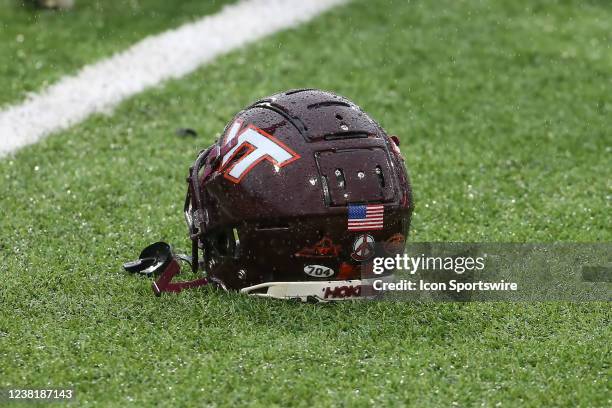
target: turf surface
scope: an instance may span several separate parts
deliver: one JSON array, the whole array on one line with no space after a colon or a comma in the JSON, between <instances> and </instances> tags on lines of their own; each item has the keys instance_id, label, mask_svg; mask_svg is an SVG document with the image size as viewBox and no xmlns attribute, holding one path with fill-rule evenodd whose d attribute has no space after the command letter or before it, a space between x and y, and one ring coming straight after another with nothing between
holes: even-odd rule
<instances>
[{"instance_id":1,"label":"turf surface","mask_svg":"<svg viewBox=\"0 0 612 408\"><path fill-rule=\"evenodd\" d=\"M611 241L609 216L612 187L609 176L612 149L611 36L612 7L605 2L454 1L411 3L362 0L341 7L307 25L276 36L229 55L187 77L124 102L112 115L100 115L0 162L1 253L0 320L0 387L76 387L79 406L171 405L348 406L390 405L437 406L609 406L612 402L610 386L610 307L608 303L486 304L433 304L353 303L319 306L260 300L205 290L154 298L146 280L124 274L119 265L153 240L162 239L188 247L181 212L185 173L197 150L211 142L234 112L247 103L281 89L308 86L334 90L357 101L391 133L400 135L415 189L417 207L410 239L417 241ZM201 136L196 139L175 137L174 129L183 126L195 127Z\"/></svg>"},{"instance_id":2,"label":"turf surface","mask_svg":"<svg viewBox=\"0 0 612 408\"><path fill-rule=\"evenodd\" d=\"M0 0L0 85L0 105L18 102L30 92L36 91L42 86L53 83L64 75L74 73L82 66L108 56L127 47L145 36L165 30L200 16L214 13L232 0L215 0L211 1L183 0L176 2L161 0L112 0L96 1L84 0L76 1L74 9L66 11L40 10L33 6L36 0Z\"/></svg>"}]
</instances>

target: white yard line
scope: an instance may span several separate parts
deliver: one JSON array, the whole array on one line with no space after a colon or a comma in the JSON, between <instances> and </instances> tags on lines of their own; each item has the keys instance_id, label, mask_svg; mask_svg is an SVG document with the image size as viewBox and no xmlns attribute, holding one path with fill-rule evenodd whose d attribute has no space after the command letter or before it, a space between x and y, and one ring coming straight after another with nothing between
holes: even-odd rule
<instances>
[{"instance_id":1,"label":"white yard line","mask_svg":"<svg viewBox=\"0 0 612 408\"><path fill-rule=\"evenodd\" d=\"M281 30L298 25L339 4L345 0L248 0L227 6L217 13L160 34L148 37L122 52L81 69L76 75L63 78L55 84L30 97L21 104L7 107L0 112L0 157L27 145L33 144L49 134L81 122L93 113L106 111L127 98L168 79L181 77L192 72L216 57Z\"/></svg>"}]
</instances>

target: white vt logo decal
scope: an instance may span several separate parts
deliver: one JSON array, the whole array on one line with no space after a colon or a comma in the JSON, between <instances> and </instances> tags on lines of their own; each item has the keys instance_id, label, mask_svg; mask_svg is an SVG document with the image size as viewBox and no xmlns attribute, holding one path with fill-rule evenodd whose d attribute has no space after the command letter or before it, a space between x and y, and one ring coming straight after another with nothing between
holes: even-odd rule
<instances>
[{"instance_id":1,"label":"white vt logo decal","mask_svg":"<svg viewBox=\"0 0 612 408\"><path fill-rule=\"evenodd\" d=\"M300 158L300 156L288 147L271 135L251 124L242 129L242 121L237 120L231 126L223 142L223 146L233 145L233 147L223 155L220 171L224 171L224 176L235 183L239 183L245 175L262 161L266 160L272 163L277 171L282 167ZM243 151L243 155L233 162L232 158ZM226 168L228 163L233 163Z\"/></svg>"}]
</instances>

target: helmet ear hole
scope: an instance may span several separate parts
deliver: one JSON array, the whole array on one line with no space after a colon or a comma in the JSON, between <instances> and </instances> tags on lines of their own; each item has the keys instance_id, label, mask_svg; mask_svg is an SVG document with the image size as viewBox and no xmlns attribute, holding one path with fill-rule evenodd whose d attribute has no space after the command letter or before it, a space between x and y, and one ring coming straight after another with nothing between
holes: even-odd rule
<instances>
[{"instance_id":1,"label":"helmet ear hole","mask_svg":"<svg viewBox=\"0 0 612 408\"><path fill-rule=\"evenodd\" d=\"M217 233L213 236L211 240L213 252L217 255L221 257L233 256L235 250L236 244L233 234L231 230L224 230Z\"/></svg>"}]
</instances>

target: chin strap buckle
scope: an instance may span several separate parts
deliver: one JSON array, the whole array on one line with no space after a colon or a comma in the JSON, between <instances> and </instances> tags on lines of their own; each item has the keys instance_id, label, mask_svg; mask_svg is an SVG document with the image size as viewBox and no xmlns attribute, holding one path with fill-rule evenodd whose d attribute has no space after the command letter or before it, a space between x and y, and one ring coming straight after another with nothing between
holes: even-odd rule
<instances>
[{"instance_id":1,"label":"chin strap buckle","mask_svg":"<svg viewBox=\"0 0 612 408\"><path fill-rule=\"evenodd\" d=\"M126 262L123 266L126 271L147 276L152 276L158 278L152 284L152 289L157 296L160 296L162 292L179 292L185 289L194 288L208 284L208 279L204 277L190 281L172 282L172 279L181 272L179 261L180 260L190 263L194 261L188 256L179 254L175 255L172 250L170 245L164 242L157 242L145 248L139 255L139 259L130 262Z\"/></svg>"}]
</instances>

